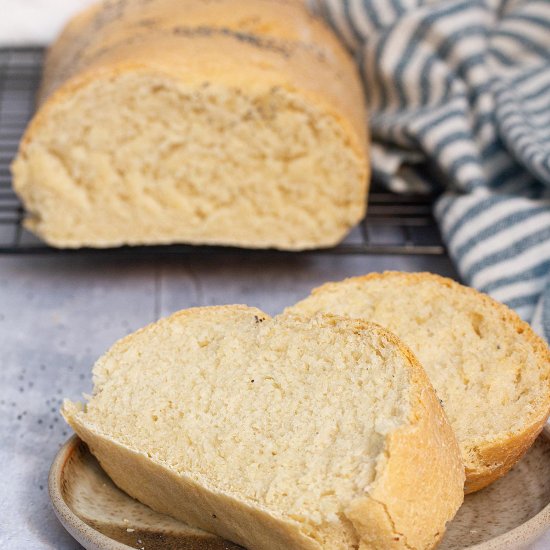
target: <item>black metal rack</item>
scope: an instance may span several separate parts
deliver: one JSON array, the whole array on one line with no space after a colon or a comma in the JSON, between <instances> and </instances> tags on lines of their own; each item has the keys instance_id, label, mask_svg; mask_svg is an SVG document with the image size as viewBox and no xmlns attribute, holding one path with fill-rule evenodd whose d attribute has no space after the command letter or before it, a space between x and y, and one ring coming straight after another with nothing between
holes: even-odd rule
<instances>
[{"instance_id":1,"label":"black metal rack","mask_svg":"<svg viewBox=\"0 0 550 550\"><path fill-rule=\"evenodd\" d=\"M233 254L252 254L258 251L221 247L180 245L141 247L126 247L104 250L89 249L67 250L57 250L46 245L23 228L24 211L20 202L11 187L10 163L15 155L20 138L34 110L34 100L40 78L43 56L42 48L0 48L0 254L120 254L137 256L155 254L167 255L228 253ZM344 242L333 248L299 253L352 254L443 254L445 250L432 214L432 197L421 195L400 195L375 188L369 195L368 216L350 234ZM261 253L278 253L273 250Z\"/></svg>"}]
</instances>

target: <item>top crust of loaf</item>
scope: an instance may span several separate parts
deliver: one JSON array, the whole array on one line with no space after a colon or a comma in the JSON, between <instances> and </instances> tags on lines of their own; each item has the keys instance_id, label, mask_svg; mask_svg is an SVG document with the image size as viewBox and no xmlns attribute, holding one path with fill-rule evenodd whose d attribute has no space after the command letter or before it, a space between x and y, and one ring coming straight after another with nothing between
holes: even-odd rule
<instances>
[{"instance_id":1,"label":"top crust of loaf","mask_svg":"<svg viewBox=\"0 0 550 550\"><path fill-rule=\"evenodd\" d=\"M311 320L288 314L271 320L261 311L241 305L210 308L197 308L178 313L121 340L94 366L95 392L86 412L77 404L66 402L63 408L65 418L88 444L107 472L123 490L154 508L240 544L262 550L281 550L289 548L344 550L357 549L431 549L442 536L445 526L461 504L464 473L456 440L426 376L414 357L395 337L380 327L358 320L323 315ZM335 399L343 373L363 374L376 393L384 389L382 382L357 367L365 360L372 370L384 356L388 362L380 373L394 372L396 388L387 387L390 393L405 383L400 404L394 404L395 415L405 415L397 425L389 417L375 428L385 434L370 482L336 516L301 518L264 501L224 486L230 483L234 472L228 470L225 483L215 482L220 462L210 464L203 474L177 467L173 458L167 462L149 448L141 448L106 425L111 410L120 399L139 410L135 423L145 419L138 393L122 392L112 401L109 388L131 372L147 354L156 358L147 378L154 388L160 387L157 369L161 369L176 388L179 382L163 366L169 346L178 341L184 355L190 341L198 342L199 356L219 339L225 339L222 348L246 355L251 349L256 360L247 366L260 375L265 357L271 357L270 379L296 379L297 386L287 383L282 387L297 395L303 388L299 372L307 365L309 392L317 392L316 379L330 363L335 376L326 380ZM285 457L278 445L293 442L291 433L283 440L272 439L278 428L274 426L267 430L277 462ZM216 354L223 370L215 377L220 383L235 370L239 380L238 354L226 367L222 356ZM358 400L348 412L354 417L363 418L359 412L364 405ZM247 379L247 387L265 391L261 376L256 375L255 386ZM270 408L274 396L258 393L258 401ZM239 434L245 437L249 420L242 412ZM157 431L169 418L155 410ZM353 357L357 364L339 365L344 357ZM320 354L321 363L304 359L311 354ZM224 410L232 410L232 401L227 393ZM370 357L367 352L375 342L381 346ZM247 342L257 337L260 348L249 347ZM341 424L339 439L347 438L345 424ZM319 351L327 344L333 360ZM279 418L272 413L263 415L266 422ZM298 456L308 457L309 442ZM342 414L335 411L326 428ZM288 472L291 484L293 470L277 469L279 473ZM259 460L251 447L249 461ZM170 415L182 409L174 402ZM226 448L221 441L216 448L223 454ZM339 455L335 464L341 464L348 459ZM322 456L335 445L318 450ZM277 351L288 340L287 352ZM230 421L222 433L232 433ZM186 415L183 421L184 433L189 425ZM320 399L315 393L302 399ZM294 398L284 408L296 406ZM342 477L340 484L347 486L350 482ZM392 407L388 396L384 407ZM245 394L239 393L241 401L248 399ZM227 468L244 466L230 463ZM300 412L295 421L304 420ZM308 470L316 466L309 462Z\"/></svg>"},{"instance_id":2,"label":"top crust of loaf","mask_svg":"<svg viewBox=\"0 0 550 550\"><path fill-rule=\"evenodd\" d=\"M466 468L466 493L479 490L505 474L523 455L540 432L550 412L550 352L544 341L513 311L484 294L443 277L429 273L385 272L347 279L337 283L328 283L312 291L310 296L286 311L312 315L321 311L360 317L381 323L409 344L426 369L457 431ZM437 369L425 358L427 354L420 335L413 332L408 335L403 333L413 330L421 320L415 319L430 314L419 310L422 306L419 301L417 310L408 312L400 300L405 300L405 290L412 287L416 290L410 294L410 307L419 299L421 287L433 289L433 299L438 294L453 309L452 299L457 299L471 315L472 329L463 337L481 338L500 337L511 351L522 349L529 362L516 368L518 381L530 375L534 382L524 391L529 391L531 399L525 406L522 413L514 416L515 427L504 427L484 435L468 436L468 426L461 426L461 412L474 406L475 396L465 386L454 399L444 396L446 381L436 379ZM497 384L495 398L501 396L503 403L485 412L503 418L497 407L507 410L505 391L498 389L499 377L492 381L491 374L486 374L486 384ZM380 284L388 284L383 304L376 306L373 287ZM450 313L447 326L434 333L435 337L451 330L456 321ZM390 319L385 310L394 304L399 314ZM483 412L476 415L479 420L474 427L482 429ZM500 370L505 364L493 354L493 362L498 362ZM431 307L433 300L428 299L425 307ZM376 297L382 289L376 286ZM431 327L429 317L425 326ZM408 326L399 325L401 320ZM492 362L489 354L487 361Z\"/></svg>"},{"instance_id":3,"label":"top crust of loaf","mask_svg":"<svg viewBox=\"0 0 550 550\"><path fill-rule=\"evenodd\" d=\"M78 14L68 23L48 51L45 66L45 75L41 97L43 101L61 82L84 69L100 52L116 48L120 42L129 39L136 40L152 32L163 32L178 29L182 32L205 32L234 33L239 40L254 43L263 48L284 50L295 44L316 54L318 61L330 64L343 73L357 74L356 66L340 42L322 20L311 14L302 0L294 0L283 2L279 0L218 0L211 2L196 0L149 0L146 4L133 0L115 4L99 2ZM364 132L364 123L358 129ZM356 86L356 81L349 84Z\"/></svg>"}]
</instances>

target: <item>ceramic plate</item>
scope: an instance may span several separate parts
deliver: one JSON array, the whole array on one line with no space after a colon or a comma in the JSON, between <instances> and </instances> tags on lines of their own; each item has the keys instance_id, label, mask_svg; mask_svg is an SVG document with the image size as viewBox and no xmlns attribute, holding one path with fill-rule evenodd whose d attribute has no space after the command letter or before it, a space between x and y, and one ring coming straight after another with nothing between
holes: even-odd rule
<instances>
[{"instance_id":1,"label":"ceramic plate","mask_svg":"<svg viewBox=\"0 0 550 550\"><path fill-rule=\"evenodd\" d=\"M54 460L49 477L49 491L56 514L67 530L88 550L128 550L128 548L150 550L234 550L241 548L217 537L192 528L167 516L155 512L130 497L116 487L103 471L84 443L74 435L61 449ZM524 548L550 528L550 432L547 427L523 460L506 476L489 487L475 494L467 496L464 504L448 529L440 550L505 550Z\"/></svg>"}]
</instances>

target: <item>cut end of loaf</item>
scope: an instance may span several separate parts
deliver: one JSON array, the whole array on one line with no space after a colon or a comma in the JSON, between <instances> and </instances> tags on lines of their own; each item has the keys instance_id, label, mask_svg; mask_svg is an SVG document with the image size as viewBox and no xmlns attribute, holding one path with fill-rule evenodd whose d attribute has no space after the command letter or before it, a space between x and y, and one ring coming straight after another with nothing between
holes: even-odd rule
<instances>
[{"instance_id":1,"label":"cut end of loaf","mask_svg":"<svg viewBox=\"0 0 550 550\"><path fill-rule=\"evenodd\" d=\"M387 449L388 438L399 438L402 431L424 436L432 429L443 444L435 451L425 438L426 451L436 467L449 467L443 478L435 480L433 494L450 496L434 519L430 516L415 538L433 541L459 506L463 478L454 439L443 417L429 417L430 401L418 414L419 391L410 358L390 334L375 326L356 321L325 316L309 320L291 315L270 319L257 309L230 306L187 310L159 322L117 343L94 367L95 392L84 410L68 402L62 411L66 419L89 444L115 482L133 496L155 508L241 544L262 548L300 548L346 550L359 547L365 529L373 532L375 517L368 502L371 491L382 503L387 496L378 486L392 458L387 452L399 453L399 444ZM172 492L182 484L186 487L176 510L148 494L143 483L136 484L114 465L113 455L119 448L138 453L175 476L168 486ZM409 499L393 520L402 528L419 531L407 523L411 505ZM192 499L199 486L206 495L200 500L221 511L204 510ZM378 535L382 541L397 536L390 527ZM415 467L405 462L393 466L398 473ZM395 548L406 548L407 535L397 537ZM428 428L416 426L418 415ZM187 498L193 510L183 510Z\"/></svg>"},{"instance_id":2,"label":"cut end of loaf","mask_svg":"<svg viewBox=\"0 0 550 550\"><path fill-rule=\"evenodd\" d=\"M28 213L27 226L55 247L67 247L186 243L298 249L329 246L338 242L363 215L366 180L366 163L334 116L299 93L280 86L241 88L204 81L196 85L142 68L102 73L68 84L48 100L29 129L13 167L15 189L25 203Z\"/></svg>"}]
</instances>

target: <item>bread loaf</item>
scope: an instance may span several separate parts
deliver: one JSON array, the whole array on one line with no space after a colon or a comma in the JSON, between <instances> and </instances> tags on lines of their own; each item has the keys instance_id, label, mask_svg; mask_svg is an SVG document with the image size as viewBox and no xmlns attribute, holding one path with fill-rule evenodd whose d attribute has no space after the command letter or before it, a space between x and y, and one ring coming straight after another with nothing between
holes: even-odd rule
<instances>
[{"instance_id":1,"label":"bread loaf","mask_svg":"<svg viewBox=\"0 0 550 550\"><path fill-rule=\"evenodd\" d=\"M94 393L85 406L66 401L62 415L86 443L119 488L153 508L253 550L277 550L432 549L463 500L464 472L456 440L431 386L413 355L391 334L377 326L357 320L326 316L309 320L289 315L270 318L259 310L241 305L193 309L177 313L119 341L94 367Z\"/></svg>"},{"instance_id":2,"label":"bread loaf","mask_svg":"<svg viewBox=\"0 0 550 550\"><path fill-rule=\"evenodd\" d=\"M328 28L308 13L301 0L130 0L98 4L73 18L47 55L38 109L23 138L12 168L14 185L28 212L26 226L55 247L107 247L129 244L195 243L299 249L334 245L364 216L368 174L364 100L355 65Z\"/></svg>"},{"instance_id":3,"label":"bread loaf","mask_svg":"<svg viewBox=\"0 0 550 550\"><path fill-rule=\"evenodd\" d=\"M327 284L313 291L310 297L290 308L291 312L307 315L330 312L373 321L391 330L411 348L425 369L442 403L460 444L466 469L466 492L472 492L482 488L507 472L524 454L541 430L550 413L550 353L545 343L511 310L487 296L448 279L427 273L409 273L389 272L348 279L339 283Z\"/></svg>"}]
</instances>

